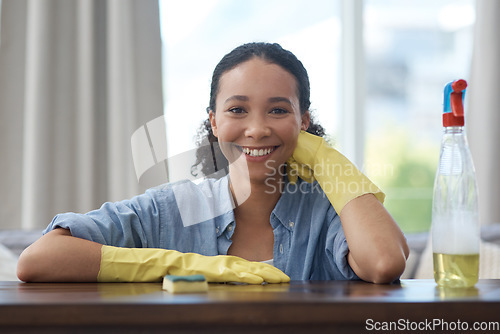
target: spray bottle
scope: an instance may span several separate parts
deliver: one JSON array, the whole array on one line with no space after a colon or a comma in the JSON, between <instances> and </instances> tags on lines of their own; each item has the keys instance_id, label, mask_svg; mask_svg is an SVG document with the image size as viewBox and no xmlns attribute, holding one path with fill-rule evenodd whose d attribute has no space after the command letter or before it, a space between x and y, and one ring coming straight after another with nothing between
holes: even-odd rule
<instances>
[{"instance_id":1,"label":"spray bottle","mask_svg":"<svg viewBox=\"0 0 500 334\"><path fill-rule=\"evenodd\" d=\"M478 216L478 207L477 186L474 167L467 140L464 130L464 97L467 84L466 80L457 80L446 84L444 91L444 101L443 120L444 132L441 147L440 158L435 180L432 209L432 241L434 272L434 277L437 284L444 287L471 287L477 283L479 270L479 252L480 242Z\"/></svg>"}]
</instances>

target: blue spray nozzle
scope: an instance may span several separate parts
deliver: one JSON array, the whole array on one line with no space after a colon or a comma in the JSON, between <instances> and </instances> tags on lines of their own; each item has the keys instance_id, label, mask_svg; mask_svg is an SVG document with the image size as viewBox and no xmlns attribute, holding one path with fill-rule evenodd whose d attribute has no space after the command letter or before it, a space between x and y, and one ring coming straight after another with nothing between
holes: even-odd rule
<instances>
[{"instance_id":1,"label":"blue spray nozzle","mask_svg":"<svg viewBox=\"0 0 500 334\"><path fill-rule=\"evenodd\" d=\"M467 86L467 82L462 79L450 82L445 86L444 91L443 116L443 126L464 126L464 110L463 103L465 95L465 91Z\"/></svg>"}]
</instances>

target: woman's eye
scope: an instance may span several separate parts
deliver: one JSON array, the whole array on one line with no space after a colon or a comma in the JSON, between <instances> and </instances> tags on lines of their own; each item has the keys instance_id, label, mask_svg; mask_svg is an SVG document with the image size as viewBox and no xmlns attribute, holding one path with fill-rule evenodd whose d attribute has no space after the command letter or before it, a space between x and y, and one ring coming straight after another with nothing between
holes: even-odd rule
<instances>
[{"instance_id":1,"label":"woman's eye","mask_svg":"<svg viewBox=\"0 0 500 334\"><path fill-rule=\"evenodd\" d=\"M229 112L237 114L240 114L246 112L241 108L236 107L228 109Z\"/></svg>"},{"instance_id":2,"label":"woman's eye","mask_svg":"<svg viewBox=\"0 0 500 334\"><path fill-rule=\"evenodd\" d=\"M289 112L285 109L280 108L276 108L272 110L271 113L274 114L286 114Z\"/></svg>"}]
</instances>

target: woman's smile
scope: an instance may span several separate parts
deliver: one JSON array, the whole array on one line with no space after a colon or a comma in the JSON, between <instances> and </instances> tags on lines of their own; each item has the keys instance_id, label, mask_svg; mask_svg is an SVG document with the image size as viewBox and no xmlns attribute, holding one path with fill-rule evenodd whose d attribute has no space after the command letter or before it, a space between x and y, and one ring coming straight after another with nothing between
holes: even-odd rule
<instances>
[{"instance_id":1,"label":"woman's smile","mask_svg":"<svg viewBox=\"0 0 500 334\"><path fill-rule=\"evenodd\" d=\"M277 146L272 146L274 147L260 148L252 148L246 147L242 148L243 153L244 153L247 155L254 157L258 157L265 156L270 154L274 151Z\"/></svg>"}]
</instances>

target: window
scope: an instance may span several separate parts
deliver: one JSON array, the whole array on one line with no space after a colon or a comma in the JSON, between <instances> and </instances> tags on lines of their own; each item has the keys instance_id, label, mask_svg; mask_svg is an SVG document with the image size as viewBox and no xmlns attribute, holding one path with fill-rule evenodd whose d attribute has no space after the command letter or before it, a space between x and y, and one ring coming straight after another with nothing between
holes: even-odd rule
<instances>
[{"instance_id":1,"label":"window","mask_svg":"<svg viewBox=\"0 0 500 334\"><path fill-rule=\"evenodd\" d=\"M160 0L164 61L165 110L168 144L170 181L190 176L173 167L171 161L195 148L194 136L201 123L206 117L212 71L222 56L240 44L253 41L277 42L297 55L309 72L311 83L311 107L317 119L326 129L335 146L358 164L387 194L386 206L406 233L426 230L429 226L433 183L441 136L441 117L442 89L445 83L459 77L467 79L472 47L472 29L474 21L474 0L427 0L418 2L407 0L367 0L363 1L347 0L318 0L314 1L262 0L245 1L227 0ZM354 122L345 122L357 95L345 94L346 88L354 84L364 88L364 109L355 114ZM364 41L342 41L342 26L364 31ZM365 56L345 53L347 42L358 42L365 48ZM341 58L355 61L351 69L361 69L355 78L342 77L342 73L348 73ZM351 149L349 139L364 138ZM364 152L364 159L352 158L356 151ZM361 38L362 34L348 34L354 39ZM181 169L190 172L189 165Z\"/></svg>"},{"instance_id":2,"label":"window","mask_svg":"<svg viewBox=\"0 0 500 334\"><path fill-rule=\"evenodd\" d=\"M472 52L473 25L475 17L474 1L468 0L412 1L366 0L364 11L364 34L366 58L366 97L365 110L366 120L365 171L387 194L386 207L405 232L417 232L426 230L430 227L433 184L438 160L442 130L442 115L443 88L447 82L460 78L468 79Z\"/></svg>"}]
</instances>

